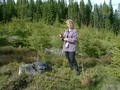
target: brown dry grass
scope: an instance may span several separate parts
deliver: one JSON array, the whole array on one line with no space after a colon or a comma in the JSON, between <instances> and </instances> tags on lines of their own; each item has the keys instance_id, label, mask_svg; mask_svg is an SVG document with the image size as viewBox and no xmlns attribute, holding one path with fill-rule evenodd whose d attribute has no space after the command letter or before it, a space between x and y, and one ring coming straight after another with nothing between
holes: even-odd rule
<instances>
[{"instance_id":1,"label":"brown dry grass","mask_svg":"<svg viewBox=\"0 0 120 90\"><path fill-rule=\"evenodd\" d=\"M29 50L25 48L15 48L11 46L4 46L6 47L1 47L0 50L0 65L7 64L11 62L22 62L29 63L35 61L36 57L36 53L33 51Z\"/></svg>"}]
</instances>

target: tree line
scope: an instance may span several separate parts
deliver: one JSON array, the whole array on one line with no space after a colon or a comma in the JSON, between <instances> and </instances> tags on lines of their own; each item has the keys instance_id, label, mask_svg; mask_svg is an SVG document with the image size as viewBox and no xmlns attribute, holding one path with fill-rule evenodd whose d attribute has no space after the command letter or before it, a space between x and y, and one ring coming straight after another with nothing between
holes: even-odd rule
<instances>
[{"instance_id":1,"label":"tree line","mask_svg":"<svg viewBox=\"0 0 120 90\"><path fill-rule=\"evenodd\" d=\"M13 17L14 17L22 19L29 18L32 22L34 21L38 22L36 21L42 20L46 23L52 25L57 21L61 23L63 23L67 18L71 18L72 19L76 22L80 29L81 25L91 26L99 29L102 28L109 30L111 30L116 34L118 34L120 30L120 22L118 10L115 10L114 12L112 5L112 0L110 0L108 6L105 1L103 4L99 5L95 4L93 7L90 0L88 0L87 4L85 4L84 0L81 0L80 3L76 2L73 1L75 0L69 0L69 2L68 6L66 0L49 0L45 1L39 0L3 0L1 1L0 2L0 21L4 23L10 22Z\"/></svg>"}]
</instances>

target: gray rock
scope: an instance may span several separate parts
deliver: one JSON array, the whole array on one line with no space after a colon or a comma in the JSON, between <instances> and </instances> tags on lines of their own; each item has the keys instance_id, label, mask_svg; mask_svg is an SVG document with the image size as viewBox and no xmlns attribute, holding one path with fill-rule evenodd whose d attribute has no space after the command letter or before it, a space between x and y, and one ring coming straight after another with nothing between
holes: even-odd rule
<instances>
[{"instance_id":1,"label":"gray rock","mask_svg":"<svg viewBox=\"0 0 120 90\"><path fill-rule=\"evenodd\" d=\"M34 75L38 73L39 72L36 72L32 66L34 64L24 64L19 67L19 71L18 75L21 75L23 73L30 75Z\"/></svg>"},{"instance_id":2,"label":"gray rock","mask_svg":"<svg viewBox=\"0 0 120 90\"><path fill-rule=\"evenodd\" d=\"M52 66L49 65L44 62L34 62L31 64L24 64L19 67L19 71L18 75L21 75L23 73L30 75L40 74L46 71L51 70L52 70Z\"/></svg>"}]
</instances>

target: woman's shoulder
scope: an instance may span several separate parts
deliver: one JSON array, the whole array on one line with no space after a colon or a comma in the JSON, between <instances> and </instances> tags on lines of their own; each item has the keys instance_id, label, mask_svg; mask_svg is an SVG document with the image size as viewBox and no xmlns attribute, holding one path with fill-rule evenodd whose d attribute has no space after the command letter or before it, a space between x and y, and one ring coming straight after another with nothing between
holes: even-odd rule
<instances>
[{"instance_id":1,"label":"woman's shoulder","mask_svg":"<svg viewBox=\"0 0 120 90\"><path fill-rule=\"evenodd\" d=\"M77 33L79 32L75 29L73 29L73 32Z\"/></svg>"},{"instance_id":2,"label":"woman's shoulder","mask_svg":"<svg viewBox=\"0 0 120 90\"><path fill-rule=\"evenodd\" d=\"M68 29L65 29L64 32L68 32Z\"/></svg>"}]
</instances>

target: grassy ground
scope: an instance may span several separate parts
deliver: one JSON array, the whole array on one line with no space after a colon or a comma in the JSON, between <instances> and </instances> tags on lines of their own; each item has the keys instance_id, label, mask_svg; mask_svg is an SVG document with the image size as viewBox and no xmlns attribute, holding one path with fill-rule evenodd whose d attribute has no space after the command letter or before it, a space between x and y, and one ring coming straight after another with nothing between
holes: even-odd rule
<instances>
[{"instance_id":1,"label":"grassy ground","mask_svg":"<svg viewBox=\"0 0 120 90\"><path fill-rule=\"evenodd\" d=\"M2 44L0 43L0 90L120 90L120 82L119 63L115 63L120 61L119 57L120 55L120 50L116 51L118 52L114 54L114 48L120 48L120 35L116 36L110 31L109 31L102 29L99 30L91 27L82 26L80 30L75 24L75 26L79 33L78 42L78 49L76 55L77 63L78 61L80 71L81 71L79 76L76 75L75 70L71 71L70 71L68 63L64 55L62 56L57 55L53 54L46 54L46 55L39 50L39 56L43 56L38 60L43 61L44 57L44 61L53 67L53 71L48 71L40 75L30 76L26 75L18 76L18 69L20 65L26 63L30 63L36 61L36 52L32 50L34 49L38 50L40 45L46 45L46 47L52 48L56 48L61 49L62 47L63 42L59 39L58 34L63 33L66 28L66 26L58 23L54 25L53 26L44 24L41 22L35 22L34 24L30 22L24 21L21 22L20 20L16 21L16 20L0 26L0 41ZM113 73L114 68L115 72ZM115 64L112 66L110 65ZM30 42L28 41L31 40Z\"/></svg>"},{"instance_id":2,"label":"grassy ground","mask_svg":"<svg viewBox=\"0 0 120 90\"><path fill-rule=\"evenodd\" d=\"M0 90L119 90L119 81L116 80L112 74L105 69L108 66L104 66L107 64L105 63L101 63L100 59L101 60L103 60L103 57L99 59L91 58L79 58L77 55L77 59L79 66L79 70L80 68L81 72L79 76L76 75L75 70L71 71L70 71L67 60L66 60L64 56L50 55L50 53L47 57L50 59L45 61L51 65L52 65L53 69L52 71L49 71L42 74L41 75L29 76L26 75L18 76L18 69L21 64L25 63L24 60L24 59L20 62L17 61L17 59L9 63L3 63L5 64L0 67ZM104 59L105 60L110 58L105 56ZM18 49L16 48L14 48L14 51ZM28 56L31 54L30 52ZM24 52L24 49L20 49L23 50ZM17 53L16 56L18 55ZM111 80L112 78L112 82Z\"/></svg>"}]
</instances>

